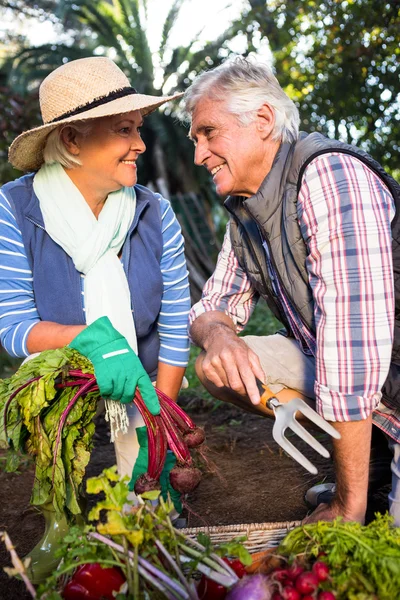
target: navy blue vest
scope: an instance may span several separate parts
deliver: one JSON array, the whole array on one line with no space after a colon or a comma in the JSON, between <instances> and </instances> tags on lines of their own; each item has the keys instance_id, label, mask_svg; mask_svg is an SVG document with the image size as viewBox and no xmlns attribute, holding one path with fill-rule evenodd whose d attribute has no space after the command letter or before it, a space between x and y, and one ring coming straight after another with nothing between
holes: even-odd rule
<instances>
[{"instance_id":1,"label":"navy blue vest","mask_svg":"<svg viewBox=\"0 0 400 600\"><path fill-rule=\"evenodd\" d=\"M33 190L33 174L28 174L2 187L12 205L12 209L21 230L26 253L33 275L33 287L36 306L41 319L67 325L76 325L85 324L81 286L81 274L76 270L71 258L64 251L46 232L38 199ZM135 216L122 249L122 260L130 289L138 343L138 353L144 367L151 377L155 376L157 368L159 348L159 339L157 331L157 322L163 290L163 284L160 263L163 248L162 241L160 204L154 193L142 186L136 185L137 206Z\"/></svg>"}]
</instances>

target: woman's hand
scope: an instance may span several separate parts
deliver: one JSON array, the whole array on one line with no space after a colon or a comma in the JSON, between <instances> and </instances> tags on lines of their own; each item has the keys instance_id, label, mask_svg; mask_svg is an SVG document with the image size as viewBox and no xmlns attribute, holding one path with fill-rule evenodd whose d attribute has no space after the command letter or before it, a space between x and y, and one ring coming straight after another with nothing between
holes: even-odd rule
<instances>
[{"instance_id":1,"label":"woman's hand","mask_svg":"<svg viewBox=\"0 0 400 600\"><path fill-rule=\"evenodd\" d=\"M93 364L100 393L104 398L119 400L123 403L128 403L132 401L138 387L144 401L150 412L155 415L160 413L160 407L157 395L149 377L139 359L126 340L112 325L108 317L101 317L86 328L70 343L70 347L87 357Z\"/></svg>"}]
</instances>

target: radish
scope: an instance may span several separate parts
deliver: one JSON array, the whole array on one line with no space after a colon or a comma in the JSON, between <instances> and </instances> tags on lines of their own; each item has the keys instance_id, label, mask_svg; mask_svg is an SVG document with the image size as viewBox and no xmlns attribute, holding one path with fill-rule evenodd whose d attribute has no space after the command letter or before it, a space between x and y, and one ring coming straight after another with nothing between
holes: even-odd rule
<instances>
[{"instance_id":1,"label":"radish","mask_svg":"<svg viewBox=\"0 0 400 600\"><path fill-rule=\"evenodd\" d=\"M273 583L269 577L260 574L246 576L242 579L231 588L226 596L226 600L272 600L272 596L274 591Z\"/></svg>"},{"instance_id":2,"label":"radish","mask_svg":"<svg viewBox=\"0 0 400 600\"><path fill-rule=\"evenodd\" d=\"M287 570L287 574L290 579L295 580L304 570L304 568L300 565L296 563L293 563Z\"/></svg>"},{"instance_id":3,"label":"radish","mask_svg":"<svg viewBox=\"0 0 400 600\"><path fill-rule=\"evenodd\" d=\"M295 582L295 586L297 591L304 595L309 594L315 591L318 587L318 580L315 574L309 571L307 571L300 574L297 578Z\"/></svg>"},{"instance_id":4,"label":"radish","mask_svg":"<svg viewBox=\"0 0 400 600\"><path fill-rule=\"evenodd\" d=\"M319 561L314 563L312 567L312 571L316 576L319 582L321 582L327 580L329 576L329 568L327 564L321 561Z\"/></svg>"},{"instance_id":5,"label":"radish","mask_svg":"<svg viewBox=\"0 0 400 600\"><path fill-rule=\"evenodd\" d=\"M281 593L283 600L300 600L301 596L299 592L291 585L284 587Z\"/></svg>"},{"instance_id":6,"label":"radish","mask_svg":"<svg viewBox=\"0 0 400 600\"><path fill-rule=\"evenodd\" d=\"M201 474L200 470L187 463L182 465L178 464L172 469L169 476L172 487L179 492L183 493L187 493L195 489L199 483L201 479Z\"/></svg>"},{"instance_id":7,"label":"radish","mask_svg":"<svg viewBox=\"0 0 400 600\"><path fill-rule=\"evenodd\" d=\"M330 591L321 591L318 595L317 599L320 600L336 600L336 596Z\"/></svg>"}]
</instances>

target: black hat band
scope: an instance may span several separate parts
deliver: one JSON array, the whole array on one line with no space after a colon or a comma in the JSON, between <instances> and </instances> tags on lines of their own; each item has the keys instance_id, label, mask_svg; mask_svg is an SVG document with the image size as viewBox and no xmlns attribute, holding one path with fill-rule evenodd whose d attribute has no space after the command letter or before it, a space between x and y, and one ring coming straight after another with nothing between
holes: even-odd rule
<instances>
[{"instance_id":1,"label":"black hat band","mask_svg":"<svg viewBox=\"0 0 400 600\"><path fill-rule=\"evenodd\" d=\"M115 90L104 96L98 98L92 101L78 107L70 111L66 112L59 116L53 119L45 124L51 124L64 119L80 114L89 110L108 103L114 100L130 95L136 94L138 93L135 88L131 87L124 87L119 90Z\"/></svg>"}]
</instances>

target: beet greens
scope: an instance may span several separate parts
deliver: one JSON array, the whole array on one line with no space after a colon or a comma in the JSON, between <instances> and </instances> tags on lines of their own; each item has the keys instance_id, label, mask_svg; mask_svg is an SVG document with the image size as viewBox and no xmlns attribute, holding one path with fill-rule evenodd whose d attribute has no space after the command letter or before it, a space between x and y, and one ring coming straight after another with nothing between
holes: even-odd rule
<instances>
[{"instance_id":1,"label":"beet greens","mask_svg":"<svg viewBox=\"0 0 400 600\"><path fill-rule=\"evenodd\" d=\"M79 493L86 467L89 461L95 427L93 422L99 397L99 392L91 362L70 347L60 349L46 351L22 365L12 377L0 381L0 447L8 449L6 470L13 473L18 469L24 454L28 453L35 456L36 469L31 503L38 506L52 503L57 513L67 511L67 515L80 515ZM198 484L201 474L193 465L189 448L200 444L204 439L204 433L179 406L159 390L157 392L161 407L160 416L150 414L138 390L133 400L143 417L147 429L149 454L148 472L137 481L137 493L159 488L158 481L162 472L168 448L176 455L179 467L179 475L184 474L184 485L177 484L173 474L171 484L182 493L189 491Z\"/></svg>"}]
</instances>

